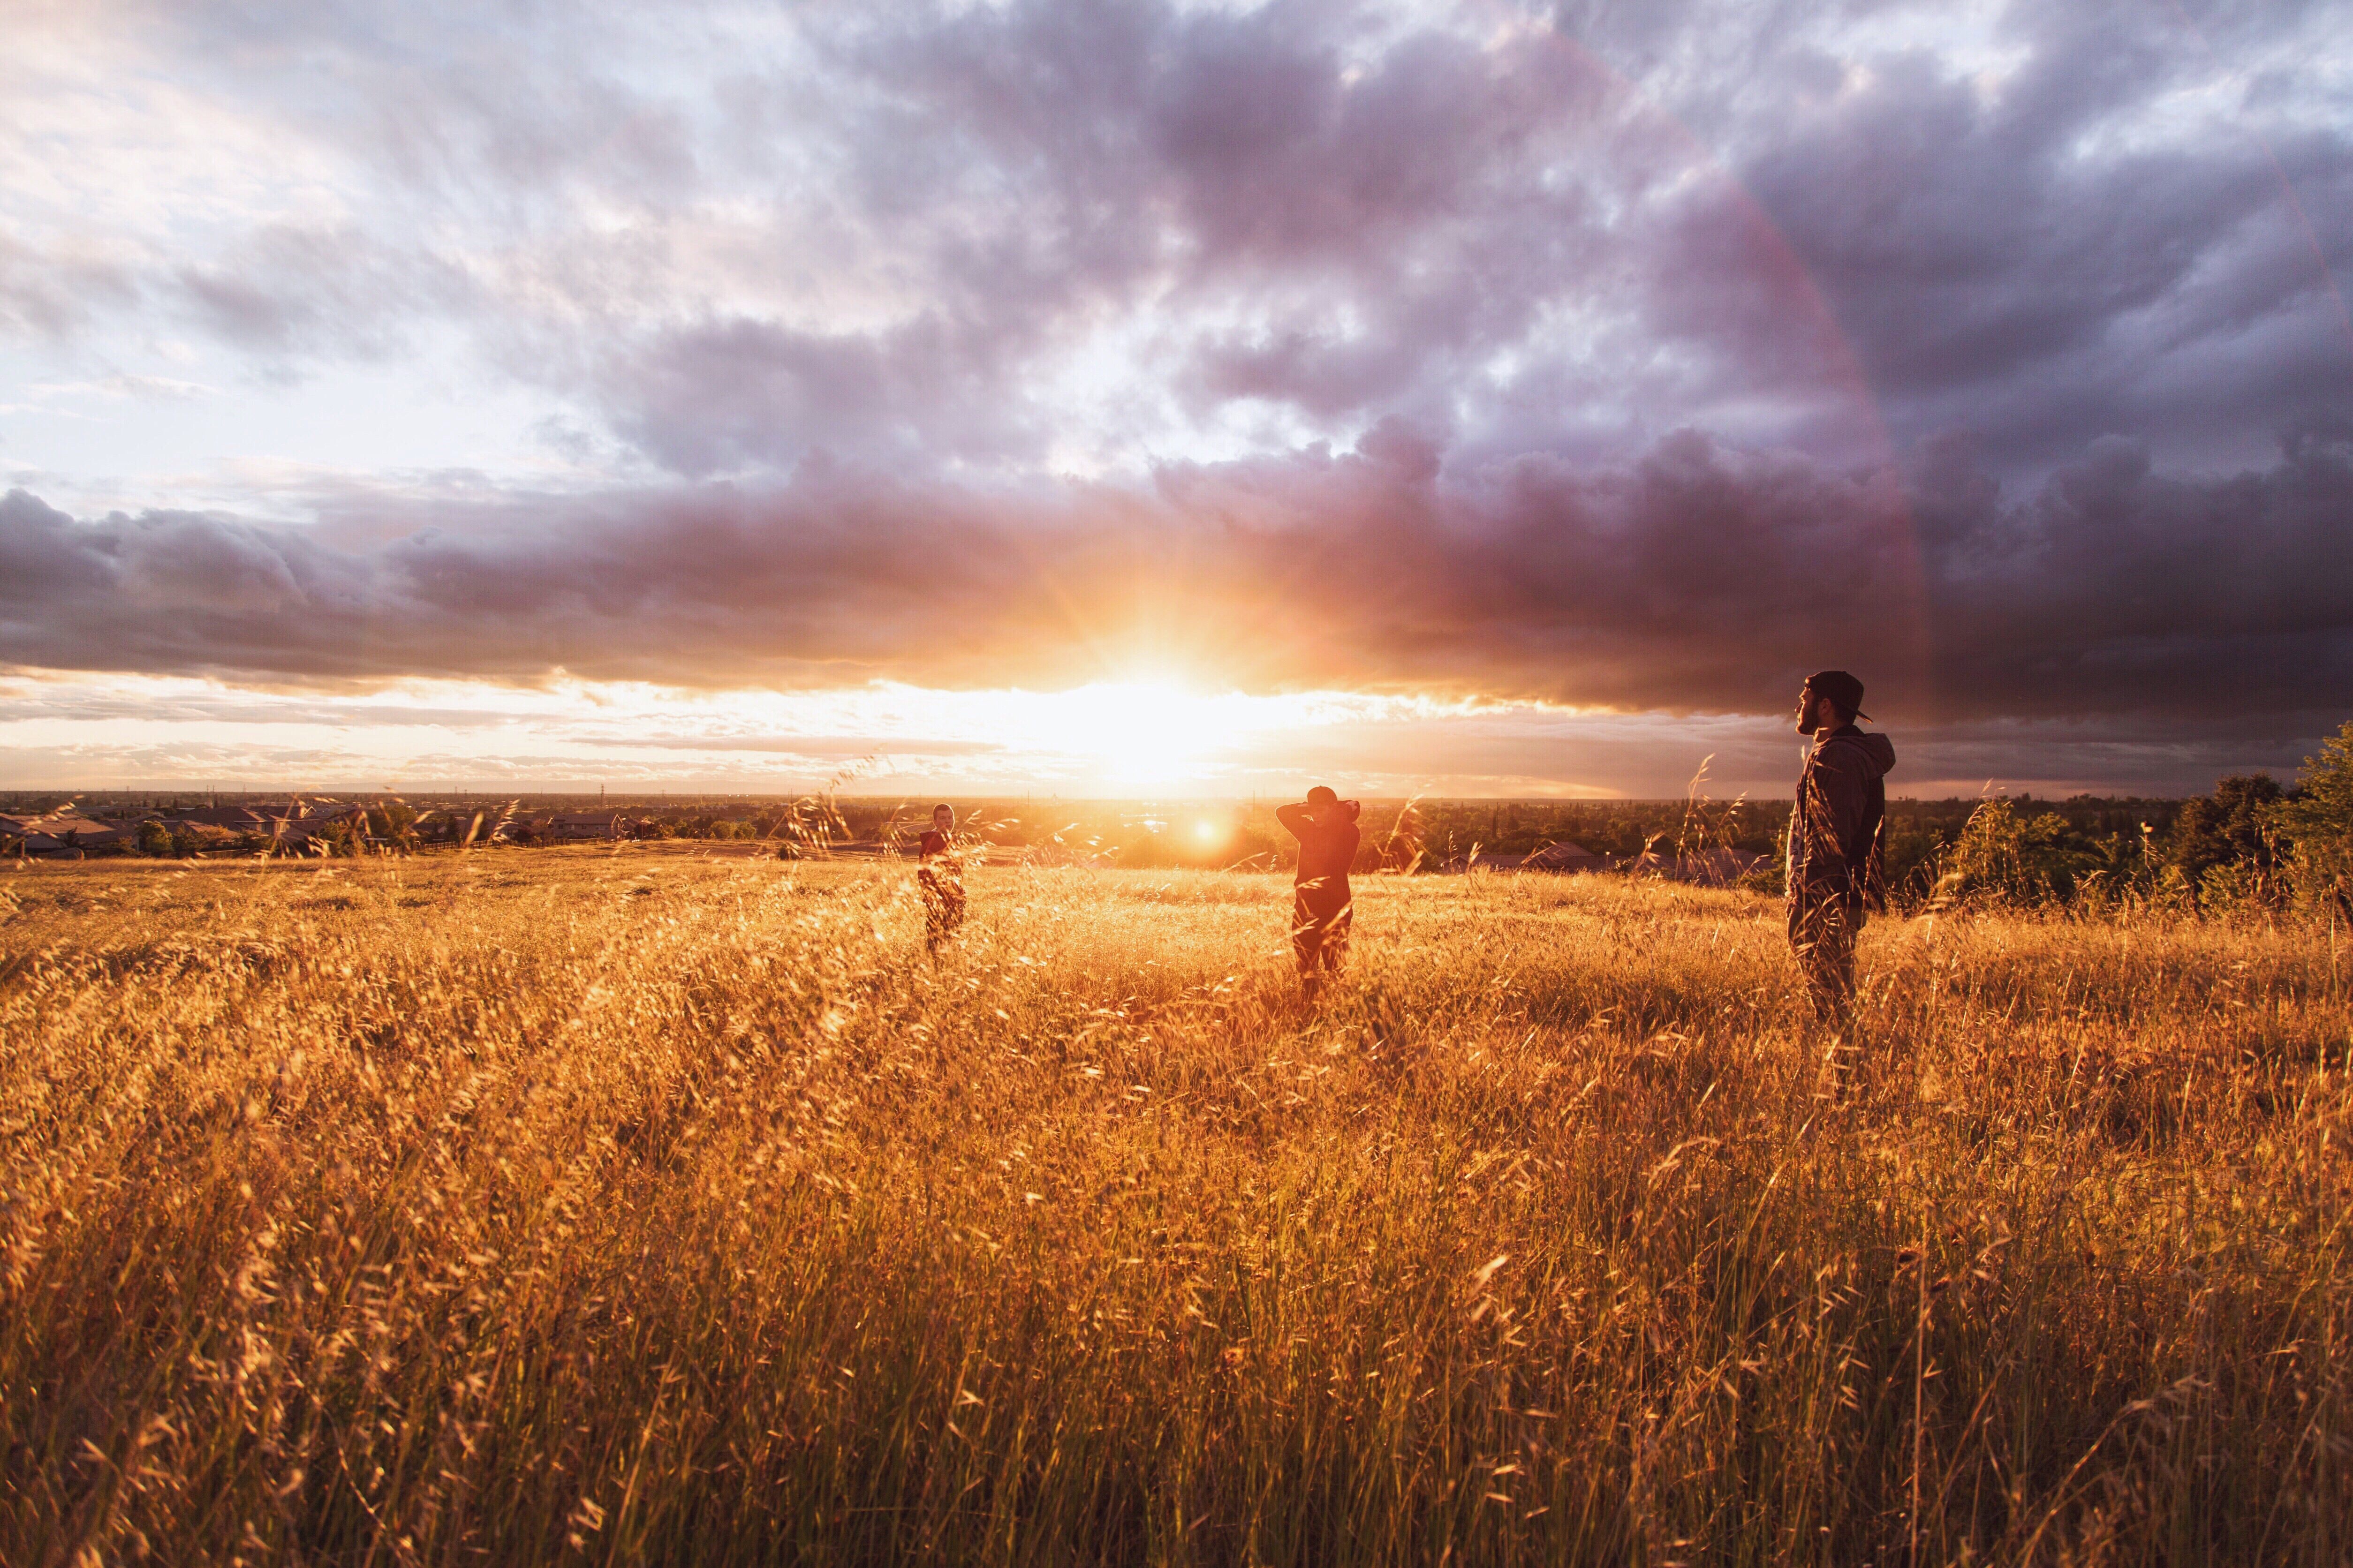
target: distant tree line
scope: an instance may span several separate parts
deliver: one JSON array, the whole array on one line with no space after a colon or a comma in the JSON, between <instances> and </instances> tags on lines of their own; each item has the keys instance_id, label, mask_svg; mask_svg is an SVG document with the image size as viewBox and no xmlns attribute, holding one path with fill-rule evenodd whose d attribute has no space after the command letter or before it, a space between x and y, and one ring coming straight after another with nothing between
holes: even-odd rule
<instances>
[{"instance_id":1,"label":"distant tree line","mask_svg":"<svg viewBox=\"0 0 2353 1568\"><path fill-rule=\"evenodd\" d=\"M2353 921L2353 722L2347 723L2286 786L2264 773L2222 777L2210 794L2184 800L2079 795L2054 802L2028 796L1889 802L1885 855L1891 897L1904 909L2152 902L2203 910L2328 904ZM1734 848L1768 858L1743 880L1753 889L1778 893L1789 805L1785 802L1713 802L1696 795L1684 801L1430 801L1370 803L1364 812L1358 870L1430 871L1469 856L1525 856L1566 842L1624 861ZM962 801L959 814L973 842L1079 862L1138 868L1285 868L1296 848L1267 805L1217 803L1188 806ZM786 803L616 812L620 837L649 840L760 841L788 858L850 845L910 847L929 814L930 798L895 803L812 796ZM546 828L513 804L421 808L391 798L358 804L311 829L306 853L333 856L409 851L428 845L534 843ZM120 851L157 858L269 847L249 834L228 847L188 826L145 819Z\"/></svg>"},{"instance_id":2,"label":"distant tree line","mask_svg":"<svg viewBox=\"0 0 2353 1568\"><path fill-rule=\"evenodd\" d=\"M2327 906L2353 921L2353 722L2347 723L2285 787L2264 773L2226 776L2208 795L2179 802L2168 821L2150 816L2128 825L2081 827L2061 812L2034 812L2004 799L1978 804L1956 834L1914 856L1895 890L1910 904L1948 908L1979 901L2007 904L2160 904L2209 911Z\"/></svg>"}]
</instances>

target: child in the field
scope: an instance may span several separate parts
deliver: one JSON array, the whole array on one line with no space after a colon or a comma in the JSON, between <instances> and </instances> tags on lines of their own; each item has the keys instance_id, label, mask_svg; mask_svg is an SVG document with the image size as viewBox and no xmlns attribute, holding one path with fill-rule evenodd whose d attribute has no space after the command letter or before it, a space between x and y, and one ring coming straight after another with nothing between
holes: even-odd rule
<instances>
[{"instance_id":1,"label":"child in the field","mask_svg":"<svg viewBox=\"0 0 2353 1568\"><path fill-rule=\"evenodd\" d=\"M921 862L918 878L926 914L926 950L935 953L941 942L960 927L965 914L966 900L962 879L963 866L954 845L955 813L944 803L934 807L931 828L923 834L920 844Z\"/></svg>"},{"instance_id":2,"label":"child in the field","mask_svg":"<svg viewBox=\"0 0 2353 1568\"><path fill-rule=\"evenodd\" d=\"M1359 802L1340 800L1331 788L1319 785L1309 791L1304 804L1287 804L1277 808L1277 819L1301 841L1291 931L1293 949L1307 996L1315 997L1326 974L1337 971L1345 958L1352 922L1352 897L1348 877L1359 843Z\"/></svg>"}]
</instances>

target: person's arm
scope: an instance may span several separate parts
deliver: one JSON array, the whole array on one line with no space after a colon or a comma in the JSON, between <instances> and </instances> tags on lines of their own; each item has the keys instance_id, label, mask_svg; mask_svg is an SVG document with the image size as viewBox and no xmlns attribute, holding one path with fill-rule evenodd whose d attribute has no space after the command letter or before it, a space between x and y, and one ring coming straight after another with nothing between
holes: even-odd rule
<instances>
[{"instance_id":1,"label":"person's arm","mask_svg":"<svg viewBox=\"0 0 2353 1568\"><path fill-rule=\"evenodd\" d=\"M1291 803L1277 806L1275 813L1279 823L1294 836L1303 841L1314 828L1314 824L1308 814L1309 808L1302 803Z\"/></svg>"},{"instance_id":2,"label":"person's arm","mask_svg":"<svg viewBox=\"0 0 2353 1568\"><path fill-rule=\"evenodd\" d=\"M1346 814L1349 824L1354 824L1358 820L1362 808L1360 801L1351 799L1339 802Z\"/></svg>"},{"instance_id":3,"label":"person's arm","mask_svg":"<svg viewBox=\"0 0 2353 1568\"><path fill-rule=\"evenodd\" d=\"M1848 746L1828 746L1820 761L1817 793L1819 830L1814 850L1819 857L1819 877L1844 883L1859 868L1869 848L1862 841L1867 803L1869 775L1862 761Z\"/></svg>"},{"instance_id":4,"label":"person's arm","mask_svg":"<svg viewBox=\"0 0 2353 1568\"><path fill-rule=\"evenodd\" d=\"M1792 860L1789 869L1793 889L1800 881L1807 887L1845 883L1848 872L1836 829L1837 816L1831 799L1839 785L1820 756L1810 760L1800 782L1793 812L1790 838Z\"/></svg>"},{"instance_id":5,"label":"person's arm","mask_svg":"<svg viewBox=\"0 0 2353 1568\"><path fill-rule=\"evenodd\" d=\"M1836 833L1831 847L1843 868L1861 869L1872 846L1863 841L1863 820L1871 812L1871 772L1852 745L1834 745L1830 773L1822 780L1829 787L1822 791L1831 803L1831 830Z\"/></svg>"}]
</instances>

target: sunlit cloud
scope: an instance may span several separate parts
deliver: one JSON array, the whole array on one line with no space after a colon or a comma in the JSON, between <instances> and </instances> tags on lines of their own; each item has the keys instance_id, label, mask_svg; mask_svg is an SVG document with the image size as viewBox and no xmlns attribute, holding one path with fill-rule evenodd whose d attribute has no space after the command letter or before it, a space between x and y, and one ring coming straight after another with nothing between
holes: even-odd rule
<instances>
[{"instance_id":1,"label":"sunlit cloud","mask_svg":"<svg viewBox=\"0 0 2353 1568\"><path fill-rule=\"evenodd\" d=\"M219 770L817 781L854 763L922 786L1250 793L1330 770L1399 790L1670 793L1711 752L1720 777L1786 790L1792 758L1772 719L1807 669L1853 666L1936 784L1967 774L2195 787L2211 764L2292 764L2353 690L2353 330L2341 285L2353 252L2352 76L2327 7L2102 9L1880 0L1804 16L1733 0L1632 8L1394 3L659 7L567 16L502 5L171 5L99 0L16 15L0 75L0 660L29 672L0 760L27 779Z\"/></svg>"},{"instance_id":2,"label":"sunlit cloud","mask_svg":"<svg viewBox=\"0 0 2353 1568\"><path fill-rule=\"evenodd\" d=\"M1767 798L1784 791L1799 743L1782 720L1735 715L1624 714L1543 704L1324 692L1258 695L1187 689L1177 682L1103 683L1064 691L944 690L893 684L807 692L705 692L637 683L564 682L530 691L478 682L412 681L362 695L273 690L191 678L38 677L0 676L0 788L173 787L544 791L692 789L771 795L835 789L856 795L1144 797L1202 801L1296 795L1320 782L1363 795ZM2003 789L2061 795L2109 787L2161 794L2251 766L2291 770L2305 752L2293 725L2190 742L2163 725L2071 722L1951 726L1903 735L1896 792L1939 798Z\"/></svg>"},{"instance_id":3,"label":"sunlit cloud","mask_svg":"<svg viewBox=\"0 0 2353 1568\"><path fill-rule=\"evenodd\" d=\"M1287 782L1313 763L1365 766L1348 749L1403 727L1504 722L1536 707L1341 693L1196 693L1167 683L1097 684L1065 691L941 691L885 683L853 690L708 693L628 683L564 682L533 691L465 682L406 682L367 694L324 696L172 678L42 679L0 678L0 784L37 784L79 776L129 782L210 780L248 788L298 782L380 788L464 777L519 785L695 780L766 793L841 786L861 793L920 786L1110 793L1167 791L1233 795ZM1409 785L1436 780L1406 773L1391 782Z\"/></svg>"}]
</instances>

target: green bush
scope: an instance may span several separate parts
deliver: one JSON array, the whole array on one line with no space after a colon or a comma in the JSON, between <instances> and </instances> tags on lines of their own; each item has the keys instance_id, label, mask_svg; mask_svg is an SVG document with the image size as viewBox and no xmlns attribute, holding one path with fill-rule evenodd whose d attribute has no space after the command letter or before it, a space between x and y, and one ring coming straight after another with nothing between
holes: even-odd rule
<instances>
[{"instance_id":1,"label":"green bush","mask_svg":"<svg viewBox=\"0 0 2353 1568\"><path fill-rule=\"evenodd\" d=\"M2088 842L2057 814L2021 815L2013 802L2004 798L1983 801L1970 815L1957 841L1941 858L1931 902L1939 908L1971 902L2027 907L2068 900L2074 896L2079 877L2097 868L2097 858Z\"/></svg>"},{"instance_id":2,"label":"green bush","mask_svg":"<svg viewBox=\"0 0 2353 1568\"><path fill-rule=\"evenodd\" d=\"M2158 893L2165 867L2158 853L2153 829L2144 821L2139 833L2109 833L2090 840L2086 864L2074 877L2077 897L2097 909L2112 909L2137 900L2147 900ZM2176 875L2179 901L2189 900L2189 882Z\"/></svg>"},{"instance_id":3,"label":"green bush","mask_svg":"<svg viewBox=\"0 0 2353 1568\"><path fill-rule=\"evenodd\" d=\"M2167 840L2166 857L2201 894L2211 871L2232 866L2247 868L2248 877L2225 879L2217 885L2260 894L2270 888L2282 859L2280 839L2274 819L2285 793L2268 773L2227 776L2219 781L2212 795L2186 802Z\"/></svg>"},{"instance_id":4,"label":"green bush","mask_svg":"<svg viewBox=\"0 0 2353 1568\"><path fill-rule=\"evenodd\" d=\"M1934 894L1942 858L1949 844L1942 829L1915 818L1890 816L1883 851L1883 873L1891 901L1901 907L1909 907ZM1786 844L1776 845L1773 864L1773 890L1779 891L1786 879Z\"/></svg>"},{"instance_id":5,"label":"green bush","mask_svg":"<svg viewBox=\"0 0 2353 1568\"><path fill-rule=\"evenodd\" d=\"M2293 846L2291 882L2299 897L2336 900L2353 915L2353 721L2347 721L2337 734L2324 741L2320 756L2306 760L2293 794L2271 808L2270 822Z\"/></svg>"},{"instance_id":6,"label":"green bush","mask_svg":"<svg viewBox=\"0 0 2353 1568\"><path fill-rule=\"evenodd\" d=\"M2277 880L2250 860L2233 860L2210 868L2196 879L2198 907L2212 911L2262 908L2276 902Z\"/></svg>"}]
</instances>

